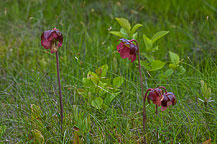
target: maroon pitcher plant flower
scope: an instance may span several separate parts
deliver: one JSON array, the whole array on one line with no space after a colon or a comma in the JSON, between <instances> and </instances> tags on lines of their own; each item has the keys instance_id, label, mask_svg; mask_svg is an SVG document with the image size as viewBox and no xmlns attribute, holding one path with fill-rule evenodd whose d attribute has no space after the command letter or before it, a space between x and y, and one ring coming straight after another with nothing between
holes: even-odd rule
<instances>
[{"instance_id":1,"label":"maroon pitcher plant flower","mask_svg":"<svg viewBox=\"0 0 217 144\"><path fill-rule=\"evenodd\" d=\"M171 92L167 92L166 88L164 87L160 87L156 88L153 88L155 89L149 88L146 92L146 93L144 97L145 98L147 94L149 95L148 96L147 98L149 103L150 103L150 100L155 104L158 106L161 106L161 110L163 111L167 109L167 107L171 105L175 105L176 103L176 99L175 95ZM165 92L164 93L162 89L164 89ZM148 91L150 93L148 94L148 93Z\"/></svg>"},{"instance_id":2,"label":"maroon pitcher plant flower","mask_svg":"<svg viewBox=\"0 0 217 144\"><path fill-rule=\"evenodd\" d=\"M56 60L57 70L57 74L59 90L60 109L60 113L61 117L60 116L61 126L60 124L61 131L62 133L63 116L63 109L62 94L61 87L60 72L59 63L58 48L62 46L63 39L63 35L62 34L58 29L54 28L52 30L48 30L42 33L41 38L41 44L44 48L49 49L50 49L51 53L56 53Z\"/></svg>"},{"instance_id":3,"label":"maroon pitcher plant flower","mask_svg":"<svg viewBox=\"0 0 217 144\"><path fill-rule=\"evenodd\" d=\"M140 81L141 88L141 92L142 98L144 95L144 91L143 82L141 66L140 57L139 45L137 41L138 40L132 39L130 40L124 39L123 38L119 40L122 41L117 45L117 49L120 54L121 58L126 59L124 58L128 58L132 62L134 62L136 59L138 55L138 65ZM145 104L146 96L145 96L143 103L143 123L144 139L144 143L147 144L146 139L146 108Z\"/></svg>"},{"instance_id":4,"label":"maroon pitcher plant flower","mask_svg":"<svg viewBox=\"0 0 217 144\"><path fill-rule=\"evenodd\" d=\"M52 50L51 51L51 53L53 53L57 52L58 48L62 46L63 39L63 35L62 34L58 29L54 28L52 30L48 30L42 33L41 38L41 44L44 48Z\"/></svg>"},{"instance_id":5,"label":"maroon pitcher plant flower","mask_svg":"<svg viewBox=\"0 0 217 144\"><path fill-rule=\"evenodd\" d=\"M171 92L170 92L163 94L163 100L161 102L161 109L162 111L166 110L168 106L173 105L177 104L176 103L176 99L175 95Z\"/></svg>"},{"instance_id":6,"label":"maroon pitcher plant flower","mask_svg":"<svg viewBox=\"0 0 217 144\"><path fill-rule=\"evenodd\" d=\"M161 105L161 101L162 101L164 97L163 96L163 91L162 90L158 88L153 88L155 89L151 89L147 98L148 98L148 100L149 104L151 99L152 100L154 104L158 105L159 107Z\"/></svg>"},{"instance_id":7,"label":"maroon pitcher plant flower","mask_svg":"<svg viewBox=\"0 0 217 144\"><path fill-rule=\"evenodd\" d=\"M133 44L131 40L124 39L120 39L120 41L121 41L119 45L117 45L117 49L120 54L121 58L126 59L124 58L129 58L127 59L131 60L131 62L135 61L136 57L136 54L138 50L137 46L134 44Z\"/></svg>"}]
</instances>

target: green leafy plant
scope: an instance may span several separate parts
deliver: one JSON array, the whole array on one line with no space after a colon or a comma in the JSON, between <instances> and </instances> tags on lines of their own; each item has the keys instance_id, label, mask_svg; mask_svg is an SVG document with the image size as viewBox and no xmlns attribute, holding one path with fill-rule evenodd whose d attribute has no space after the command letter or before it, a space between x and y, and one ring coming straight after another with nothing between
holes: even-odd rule
<instances>
[{"instance_id":1,"label":"green leafy plant","mask_svg":"<svg viewBox=\"0 0 217 144\"><path fill-rule=\"evenodd\" d=\"M201 90L200 98L197 99L200 101L205 105L207 105L209 103L214 101L211 96L212 93L211 88L208 87L207 83L206 83L202 80L199 82L201 83L201 87L200 92Z\"/></svg>"},{"instance_id":2,"label":"green leafy plant","mask_svg":"<svg viewBox=\"0 0 217 144\"><path fill-rule=\"evenodd\" d=\"M153 53L159 50L158 45L155 45L156 41L163 37L169 33L169 31L161 31L159 32L158 32L152 36L152 38L147 37L144 33L143 36L143 40L145 44L145 48L146 47L144 54L143 52L142 55L145 56L146 60L142 60L141 63L144 68L149 71L156 71L163 68L165 65L167 63L160 60L155 59L153 55Z\"/></svg>"},{"instance_id":3,"label":"green leafy plant","mask_svg":"<svg viewBox=\"0 0 217 144\"><path fill-rule=\"evenodd\" d=\"M111 31L110 33L117 36L121 37L122 38L118 40L122 41L117 45L117 49L120 54L121 58L126 59L124 58L128 58L133 63L136 59L138 55L138 64L140 81L141 89L141 93L143 100L143 121L144 139L144 143L147 143L146 136L146 107L145 105L147 97L147 91L145 95L144 94L143 79L141 70L141 66L143 66L146 70L147 71L158 71L164 67L166 63L160 60L155 58L153 54L154 52L159 51L158 46L155 42L169 33L169 31L162 31L158 32L155 34L150 38L144 34L143 35L143 40L145 45L145 49L140 49L137 39L138 32L136 32L137 29L143 25L139 24L135 24L131 29L131 25L127 19L123 18L116 18L121 27L120 31ZM178 69L182 75L185 71L185 69L181 66L179 66L180 60L178 55L172 52L169 52L170 58L172 63L168 66L172 67L166 71L163 75L169 76L173 73L173 69ZM141 59L140 56L144 56L144 60ZM158 102L160 102L164 99L160 99L160 101ZM148 87L148 85L145 86ZM152 89L147 89L150 90ZM156 110L157 112L157 107Z\"/></svg>"},{"instance_id":4,"label":"green leafy plant","mask_svg":"<svg viewBox=\"0 0 217 144\"><path fill-rule=\"evenodd\" d=\"M122 28L121 27L120 31L110 31L111 34L118 36L122 38L129 39L135 39L137 38L137 34L139 34L135 31L139 30L137 29L143 26L142 24L135 24L131 29L131 25L127 19L123 18L115 18L121 26Z\"/></svg>"},{"instance_id":5,"label":"green leafy plant","mask_svg":"<svg viewBox=\"0 0 217 144\"><path fill-rule=\"evenodd\" d=\"M169 33L169 31L161 31L154 34L152 38L150 38L144 34L143 35L143 40L145 44L146 47L145 52L140 52L142 56L145 56L146 60L141 60L141 64L146 70L151 71L156 71L163 68L164 67L166 63L160 60L156 60L153 55L153 53L159 50L158 47L158 45L155 45L156 41L163 37ZM137 29L143 26L142 24L135 24L131 29L131 25L127 19L123 18L116 18L116 19L122 28L121 27L120 31L110 31L111 34L118 36L122 38L129 39L137 39L138 34L139 33L135 31L139 30Z\"/></svg>"},{"instance_id":6,"label":"green leafy plant","mask_svg":"<svg viewBox=\"0 0 217 144\"><path fill-rule=\"evenodd\" d=\"M33 142L36 143L41 143L43 144L44 142L44 137L42 133L44 131L45 127L43 124L42 119L43 114L41 109L38 105L32 104L31 105L31 119L32 127L31 134L32 132Z\"/></svg>"},{"instance_id":7,"label":"green leafy plant","mask_svg":"<svg viewBox=\"0 0 217 144\"><path fill-rule=\"evenodd\" d=\"M96 69L96 72L93 72L89 71L87 75L87 77L82 79L83 87L84 88L81 88L77 89L78 93L84 97L88 102L91 106L99 110L102 109L106 110L115 97L120 94L120 88L124 80L123 81L123 77L120 76L116 77L112 80L106 77L108 69L108 65L106 64Z\"/></svg>"},{"instance_id":8,"label":"green leafy plant","mask_svg":"<svg viewBox=\"0 0 217 144\"><path fill-rule=\"evenodd\" d=\"M60 109L60 119L61 123L60 128L62 132L63 118L63 105L61 85L60 74L59 62L58 47L59 49L62 45L63 41L63 36L62 34L58 29L54 28L52 30L48 30L43 32L41 36L41 45L46 49L50 49L51 53L56 53L56 57L57 73L58 82L59 92Z\"/></svg>"},{"instance_id":9,"label":"green leafy plant","mask_svg":"<svg viewBox=\"0 0 217 144\"><path fill-rule=\"evenodd\" d=\"M162 79L167 79L171 76L175 74L175 76L183 75L186 71L186 69L181 65L181 61L179 55L171 51L169 51L169 55L170 59L171 60L169 64L169 68L164 72L160 73L159 78Z\"/></svg>"}]
</instances>

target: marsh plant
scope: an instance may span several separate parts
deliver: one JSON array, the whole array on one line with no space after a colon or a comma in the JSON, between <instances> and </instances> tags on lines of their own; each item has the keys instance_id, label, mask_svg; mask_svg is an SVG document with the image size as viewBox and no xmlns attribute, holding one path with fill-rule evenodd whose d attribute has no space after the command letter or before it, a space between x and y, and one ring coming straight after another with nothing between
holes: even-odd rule
<instances>
[{"instance_id":1,"label":"marsh plant","mask_svg":"<svg viewBox=\"0 0 217 144\"><path fill-rule=\"evenodd\" d=\"M60 72L59 63L58 48L62 46L63 40L63 36L62 34L58 29L54 28L52 30L48 30L42 33L41 38L41 44L44 48L49 49L50 49L51 53L55 53L56 55L57 74L59 90L59 94L60 110L60 116L61 122L60 127L62 132L63 116L63 109L62 94L61 87Z\"/></svg>"},{"instance_id":2,"label":"marsh plant","mask_svg":"<svg viewBox=\"0 0 217 144\"><path fill-rule=\"evenodd\" d=\"M166 63L162 61L155 58L153 53L159 51L158 45L155 45L156 41L163 37L169 33L169 31L161 31L154 34L152 38L150 38L144 34L143 35L143 40L145 45L145 49L141 49L141 47L139 47L139 43L137 40L138 34L137 29L138 31L138 28L142 27L142 24L136 24L132 27L128 20L124 18L116 18L117 22L119 23L121 27L120 31L110 31L110 33L119 37L121 37L120 42L117 46L117 50L121 57L121 58L125 59L127 58L132 62L136 61L135 62L138 63L138 68L140 80L141 92L141 96L143 99L143 123L144 139L144 143L147 143L146 136L147 132L146 131L146 99L148 98L149 102L151 99L156 106L156 115L157 113L157 107L160 106L162 111L166 110L167 107L172 104L173 106L176 102L176 98L175 95L171 92L166 93L168 92L167 91L165 87L161 87L155 88L154 89L148 88L148 85L146 75L142 75L142 68L143 66L150 76L150 72L154 71L158 71L164 67ZM178 55L176 53L169 51L170 59L171 57L171 62L169 65L169 69L159 75L160 79L168 79L174 72L175 71L179 71L179 74L184 74L185 70L184 67L180 66L180 59ZM145 95L144 93L143 78L144 77L145 82L147 90ZM135 60L138 56L138 61ZM165 91L164 93L162 90L163 88ZM149 91L149 96L148 94Z\"/></svg>"}]
</instances>

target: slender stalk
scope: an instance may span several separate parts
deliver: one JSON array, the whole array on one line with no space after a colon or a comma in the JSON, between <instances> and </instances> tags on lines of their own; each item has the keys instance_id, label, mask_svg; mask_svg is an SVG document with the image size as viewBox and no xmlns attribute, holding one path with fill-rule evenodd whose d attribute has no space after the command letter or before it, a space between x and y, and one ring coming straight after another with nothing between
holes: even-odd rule
<instances>
[{"instance_id":1,"label":"slender stalk","mask_svg":"<svg viewBox=\"0 0 217 144\"><path fill-rule=\"evenodd\" d=\"M155 109L155 113L157 117L158 114L158 106L156 104Z\"/></svg>"},{"instance_id":2,"label":"slender stalk","mask_svg":"<svg viewBox=\"0 0 217 144\"><path fill-rule=\"evenodd\" d=\"M135 42L138 49L137 54L138 52L138 60L139 74L140 78L141 92L142 98L144 95L144 93L143 80L141 68L140 55L139 46L137 41L135 40L130 40ZM146 135L145 137L146 133L146 109L145 105L146 99L146 95L145 98L143 100L143 124L144 138L144 144L147 144L146 139Z\"/></svg>"},{"instance_id":3,"label":"slender stalk","mask_svg":"<svg viewBox=\"0 0 217 144\"><path fill-rule=\"evenodd\" d=\"M155 105L155 110L156 118L158 115L158 107L159 106ZM156 142L158 141L158 129L157 127L156 133L157 137L157 141Z\"/></svg>"},{"instance_id":4,"label":"slender stalk","mask_svg":"<svg viewBox=\"0 0 217 144\"><path fill-rule=\"evenodd\" d=\"M63 106L62 99L61 84L60 77L59 66L58 51L56 53L56 59L57 71L58 83L59 89L59 93L60 107L61 122L60 129L61 127L61 133L62 131L63 117Z\"/></svg>"}]
</instances>

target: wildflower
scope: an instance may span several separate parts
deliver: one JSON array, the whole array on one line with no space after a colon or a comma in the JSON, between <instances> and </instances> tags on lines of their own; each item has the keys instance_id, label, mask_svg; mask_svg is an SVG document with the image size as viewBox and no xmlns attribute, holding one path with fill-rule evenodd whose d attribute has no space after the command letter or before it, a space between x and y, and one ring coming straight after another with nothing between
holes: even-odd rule
<instances>
[{"instance_id":1,"label":"wildflower","mask_svg":"<svg viewBox=\"0 0 217 144\"><path fill-rule=\"evenodd\" d=\"M154 104L158 105L159 107L161 105L161 101L162 101L164 97L163 96L163 91L159 88L153 88L155 89L151 89L147 98L148 98L148 100L149 104L151 99L152 100Z\"/></svg>"},{"instance_id":2,"label":"wildflower","mask_svg":"<svg viewBox=\"0 0 217 144\"><path fill-rule=\"evenodd\" d=\"M176 99L175 95L171 92L166 92L168 93L163 94L163 100L161 102L161 109L162 111L166 110L168 106L173 105L177 104L176 103Z\"/></svg>"},{"instance_id":3,"label":"wildflower","mask_svg":"<svg viewBox=\"0 0 217 144\"><path fill-rule=\"evenodd\" d=\"M51 53L53 53L57 52L58 48L62 46L63 39L63 35L62 34L58 29L54 28L51 30L49 30L42 33L41 38L41 44L44 48L52 50L51 51Z\"/></svg>"},{"instance_id":4,"label":"wildflower","mask_svg":"<svg viewBox=\"0 0 217 144\"><path fill-rule=\"evenodd\" d=\"M154 102L153 103L157 105L157 106L161 106L161 110L163 111L167 109L167 107L171 105L175 105L176 103L176 99L175 95L171 92L167 92L166 88L164 87L160 87L156 88L153 88L155 89L150 88L147 90L144 99L148 93L149 91L149 94L147 98L148 98L148 102L150 103L150 100ZM162 89L164 89L164 93L163 91Z\"/></svg>"},{"instance_id":5,"label":"wildflower","mask_svg":"<svg viewBox=\"0 0 217 144\"><path fill-rule=\"evenodd\" d=\"M132 43L132 41L125 39L120 39L121 41L119 45L117 45L117 49L120 54L121 58L126 59L124 58L129 58L127 59L131 60L131 62L135 61L136 57L136 54L138 50L137 46Z\"/></svg>"}]
</instances>

